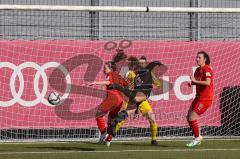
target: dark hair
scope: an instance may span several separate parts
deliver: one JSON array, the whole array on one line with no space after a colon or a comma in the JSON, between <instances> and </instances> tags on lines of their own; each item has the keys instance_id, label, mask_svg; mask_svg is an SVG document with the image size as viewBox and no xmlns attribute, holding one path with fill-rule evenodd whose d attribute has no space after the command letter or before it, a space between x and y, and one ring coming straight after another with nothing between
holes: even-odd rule
<instances>
[{"instance_id":1,"label":"dark hair","mask_svg":"<svg viewBox=\"0 0 240 159\"><path fill-rule=\"evenodd\" d=\"M117 51L117 53L113 56L112 61L109 61L105 63L110 67L108 68L110 68L114 71L118 70L117 69L117 65L115 64L127 58L127 56L124 52L124 51L119 49L115 51Z\"/></svg>"},{"instance_id":2,"label":"dark hair","mask_svg":"<svg viewBox=\"0 0 240 159\"><path fill-rule=\"evenodd\" d=\"M108 67L114 71L116 71L117 67L116 69L116 63L113 62L113 61L109 61L105 63Z\"/></svg>"},{"instance_id":3,"label":"dark hair","mask_svg":"<svg viewBox=\"0 0 240 159\"><path fill-rule=\"evenodd\" d=\"M112 61L115 63L117 63L121 61L122 60L126 59L127 57L127 56L124 52L123 50L119 49L115 50L118 52L113 56Z\"/></svg>"},{"instance_id":4,"label":"dark hair","mask_svg":"<svg viewBox=\"0 0 240 159\"><path fill-rule=\"evenodd\" d=\"M208 54L204 51L201 51L197 53L198 55L201 54L205 57L203 58L207 61L205 63L208 65L210 65L210 58Z\"/></svg>"},{"instance_id":5,"label":"dark hair","mask_svg":"<svg viewBox=\"0 0 240 159\"><path fill-rule=\"evenodd\" d=\"M135 70L139 67L138 60L136 57L132 56L131 55L128 59L129 63L129 69L131 70Z\"/></svg>"},{"instance_id":6,"label":"dark hair","mask_svg":"<svg viewBox=\"0 0 240 159\"><path fill-rule=\"evenodd\" d=\"M145 56L141 56L140 59L140 60L144 60L147 61L146 57Z\"/></svg>"}]
</instances>

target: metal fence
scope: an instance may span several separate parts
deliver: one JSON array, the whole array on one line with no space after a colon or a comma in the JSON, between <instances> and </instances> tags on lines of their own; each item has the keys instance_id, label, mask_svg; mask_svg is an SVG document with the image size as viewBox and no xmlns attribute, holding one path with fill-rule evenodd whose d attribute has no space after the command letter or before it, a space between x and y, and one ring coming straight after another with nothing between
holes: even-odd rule
<instances>
[{"instance_id":1,"label":"metal fence","mask_svg":"<svg viewBox=\"0 0 240 159\"><path fill-rule=\"evenodd\" d=\"M90 39L94 40L101 39L116 39L161 40L235 40L239 39L240 31L239 32L240 14L202 13L162 13L114 12L89 12L67 11L4 11L0 10L0 39L86 39ZM70 5L103 6L147 6L170 7L240 7L240 0L0 0L0 4L15 4L46 5Z\"/></svg>"}]
</instances>

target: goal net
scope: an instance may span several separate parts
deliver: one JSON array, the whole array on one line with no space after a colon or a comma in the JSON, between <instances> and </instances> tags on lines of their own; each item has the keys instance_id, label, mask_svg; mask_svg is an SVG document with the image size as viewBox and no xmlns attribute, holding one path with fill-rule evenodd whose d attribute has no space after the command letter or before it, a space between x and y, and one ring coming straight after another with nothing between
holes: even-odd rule
<instances>
[{"instance_id":1,"label":"goal net","mask_svg":"<svg viewBox=\"0 0 240 159\"><path fill-rule=\"evenodd\" d=\"M188 88L187 83L197 66L195 60L197 51L205 51L209 53L211 60L211 65L215 74L214 83L214 102L207 112L200 117L201 134L210 137L228 137L240 135L240 45L239 39L240 31L239 27L240 9L236 8L225 9L221 8L172 8L150 7L97 7L75 6L32 6L0 5L0 83L1 87L0 96L0 133L1 141L10 141L21 139L83 140L96 139L99 135L95 119L96 109L106 95L104 87L89 87L83 84L98 80L102 80L106 78L102 71L104 62L109 61L116 52L117 48L123 49L127 55L139 57L144 56L150 61L159 60L166 66L159 71L157 75L163 81L160 90L152 93L148 100L153 110L158 127L158 138L192 137L186 118L187 112L196 93L194 88ZM118 133L116 139L142 139L149 136L149 122L143 115L135 119L128 118ZM61 105L55 106L48 103L47 98L51 91L59 92L64 101ZM128 68L124 66L119 68L121 75L125 74Z\"/></svg>"}]
</instances>

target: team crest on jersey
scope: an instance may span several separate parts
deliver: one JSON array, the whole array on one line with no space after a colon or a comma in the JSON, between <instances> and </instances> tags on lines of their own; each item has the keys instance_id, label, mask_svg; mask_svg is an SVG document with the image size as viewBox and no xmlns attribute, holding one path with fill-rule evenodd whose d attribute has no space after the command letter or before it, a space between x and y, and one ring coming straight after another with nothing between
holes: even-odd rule
<instances>
[{"instance_id":1,"label":"team crest on jersey","mask_svg":"<svg viewBox=\"0 0 240 159\"><path fill-rule=\"evenodd\" d=\"M199 110L201 110L203 108L203 104L199 104L198 109Z\"/></svg>"},{"instance_id":2,"label":"team crest on jersey","mask_svg":"<svg viewBox=\"0 0 240 159\"><path fill-rule=\"evenodd\" d=\"M136 78L136 85L138 86L142 85L143 82L139 76Z\"/></svg>"},{"instance_id":3,"label":"team crest on jersey","mask_svg":"<svg viewBox=\"0 0 240 159\"><path fill-rule=\"evenodd\" d=\"M211 73L210 72L206 72L206 76L211 76Z\"/></svg>"}]
</instances>

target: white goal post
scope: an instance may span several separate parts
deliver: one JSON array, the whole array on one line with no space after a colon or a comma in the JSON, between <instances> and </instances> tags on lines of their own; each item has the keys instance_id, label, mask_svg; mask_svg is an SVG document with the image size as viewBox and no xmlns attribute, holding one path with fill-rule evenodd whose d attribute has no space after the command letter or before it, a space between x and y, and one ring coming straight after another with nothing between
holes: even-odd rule
<instances>
[{"instance_id":1,"label":"white goal post","mask_svg":"<svg viewBox=\"0 0 240 159\"><path fill-rule=\"evenodd\" d=\"M106 12L166 12L175 13L173 12L182 13L240 13L240 8L202 8L190 7L192 8L186 7L148 7L150 6L142 7L135 7L115 6L69 6L39 5L0 5L0 10L33 10L38 11L36 10L45 11L77 11Z\"/></svg>"}]
</instances>

